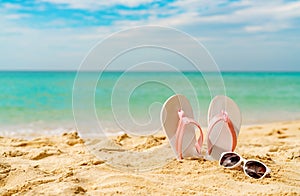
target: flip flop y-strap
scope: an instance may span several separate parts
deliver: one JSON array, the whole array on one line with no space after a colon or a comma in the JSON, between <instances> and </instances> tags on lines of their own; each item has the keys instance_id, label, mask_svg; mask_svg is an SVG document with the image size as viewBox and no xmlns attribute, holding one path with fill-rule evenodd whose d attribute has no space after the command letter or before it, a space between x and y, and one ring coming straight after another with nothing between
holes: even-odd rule
<instances>
[{"instance_id":1,"label":"flip flop y-strap","mask_svg":"<svg viewBox=\"0 0 300 196\"><path fill-rule=\"evenodd\" d=\"M200 131L200 136L195 144L195 147L198 153L201 153L201 147L203 143L203 134L202 130L200 126L194 119L184 116L184 112L183 110L179 110L178 113L179 118L178 125L176 133L176 150L178 154L179 159L181 159L183 158L182 153L182 142L185 129L185 126L188 124L192 124L196 126Z\"/></svg>"},{"instance_id":2,"label":"flip flop y-strap","mask_svg":"<svg viewBox=\"0 0 300 196\"><path fill-rule=\"evenodd\" d=\"M221 121L225 122L232 137L232 149L231 149L233 152L237 144L237 138L233 123L232 122L229 117L227 112L222 110L219 114L213 117L210 122L208 129L208 137L210 134L212 129L217 123ZM214 144L213 145L209 139L208 140L208 154L211 154Z\"/></svg>"}]
</instances>

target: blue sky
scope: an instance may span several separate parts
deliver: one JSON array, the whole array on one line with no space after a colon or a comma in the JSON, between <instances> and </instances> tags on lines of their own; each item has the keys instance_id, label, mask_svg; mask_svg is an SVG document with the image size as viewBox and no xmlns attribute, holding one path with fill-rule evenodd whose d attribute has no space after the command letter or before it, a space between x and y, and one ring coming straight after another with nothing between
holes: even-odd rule
<instances>
[{"instance_id":1,"label":"blue sky","mask_svg":"<svg viewBox=\"0 0 300 196\"><path fill-rule=\"evenodd\" d=\"M294 1L274 0L270 1L248 0L233 1L217 0L177 0L167 1L145 0L98 0L41 0L37 1L31 0L26 1L18 0L12 1L0 0L0 23L1 27L0 34L0 70L76 70L85 56L94 45L111 34L118 31L141 25L157 25L166 26L178 29L187 33L199 40L209 51L215 59L221 70L228 71L300 71L300 1Z\"/></svg>"}]
</instances>

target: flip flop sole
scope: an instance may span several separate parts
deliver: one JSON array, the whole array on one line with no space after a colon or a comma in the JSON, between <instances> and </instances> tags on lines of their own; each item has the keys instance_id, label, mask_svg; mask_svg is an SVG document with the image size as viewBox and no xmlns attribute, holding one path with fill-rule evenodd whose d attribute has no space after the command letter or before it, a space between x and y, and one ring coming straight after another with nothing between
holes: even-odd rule
<instances>
[{"instance_id":1,"label":"flip flop sole","mask_svg":"<svg viewBox=\"0 0 300 196\"><path fill-rule=\"evenodd\" d=\"M211 102L209 107L208 116L208 123L209 125L212 119L214 116L219 115L222 110L227 112L229 118L234 126L234 130L236 134L236 137L238 137L241 125L241 113L239 108L235 102L233 100L226 96L220 95L221 96L216 96ZM221 121L214 125L211 130L208 130L208 133L207 140L209 140L211 144L213 144L212 150L210 155L213 159L218 160L223 152L232 151L232 146L233 144L232 137L229 130L227 125L228 124L223 121Z\"/></svg>"},{"instance_id":2,"label":"flip flop sole","mask_svg":"<svg viewBox=\"0 0 300 196\"><path fill-rule=\"evenodd\" d=\"M163 106L161 112L161 121L163 129L168 139L172 149L178 159L179 158L177 153L175 144L176 142L176 133L179 120L178 113L179 110L182 109L187 117L192 118L194 118L193 111L190 103L186 97L182 95L173 95L167 100L166 101ZM195 132L195 128L191 125L186 125L185 130L183 137L182 147L183 157L189 157L196 156L197 154L195 149L196 137Z\"/></svg>"}]
</instances>

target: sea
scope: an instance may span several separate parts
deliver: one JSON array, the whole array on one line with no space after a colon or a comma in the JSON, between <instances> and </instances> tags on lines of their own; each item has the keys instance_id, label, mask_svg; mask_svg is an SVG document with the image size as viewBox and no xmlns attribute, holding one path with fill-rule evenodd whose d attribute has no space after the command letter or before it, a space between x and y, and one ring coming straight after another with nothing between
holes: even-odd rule
<instances>
[{"instance_id":1,"label":"sea","mask_svg":"<svg viewBox=\"0 0 300 196\"><path fill-rule=\"evenodd\" d=\"M217 95L223 94L233 99L241 110L243 125L257 124L284 121L300 120L300 73L296 72L224 72L220 73L180 72L89 72L64 71L1 71L0 76L0 136L48 135L71 131L88 132L98 131L112 135L124 132L142 135L152 134L161 129L160 113L163 103L171 96L175 94L184 94L191 102L196 119L203 127L207 126L207 113L210 101Z\"/></svg>"}]
</instances>

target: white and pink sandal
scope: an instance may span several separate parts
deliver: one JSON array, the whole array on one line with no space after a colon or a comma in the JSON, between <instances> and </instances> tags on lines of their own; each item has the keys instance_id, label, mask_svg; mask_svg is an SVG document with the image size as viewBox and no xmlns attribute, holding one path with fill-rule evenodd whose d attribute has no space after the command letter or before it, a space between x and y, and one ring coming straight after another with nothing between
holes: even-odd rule
<instances>
[{"instance_id":1,"label":"white and pink sandal","mask_svg":"<svg viewBox=\"0 0 300 196\"><path fill-rule=\"evenodd\" d=\"M176 155L177 159L182 159L186 157L201 157L201 149L203 142L203 134L202 130L200 126L194 119L193 111L189 101L185 96L181 95L174 95L167 100L164 104L161 113L161 120L163 127L163 129L167 136L170 143L171 147ZM194 129L193 125L197 127L200 131L200 135L198 139L196 139L195 129Z\"/></svg>"},{"instance_id":2,"label":"white and pink sandal","mask_svg":"<svg viewBox=\"0 0 300 196\"><path fill-rule=\"evenodd\" d=\"M226 96L221 95L217 96L211 101L208 112L208 122L207 145L207 153L208 157L218 161L222 153L228 151L232 152L235 150L237 143L237 137L238 137L241 125L241 114L238 106L233 100Z\"/></svg>"},{"instance_id":3,"label":"white and pink sandal","mask_svg":"<svg viewBox=\"0 0 300 196\"><path fill-rule=\"evenodd\" d=\"M163 127L163 129L167 136L172 149L179 160L188 157L203 157L212 160L218 160L223 152L234 151L237 144L237 137L238 137L241 124L241 114L239 109L233 100L225 96L216 96L210 103L208 114L208 119L207 148L206 156L201 150L203 142L203 132L200 125L195 121L192 108L187 98L182 95L173 95L163 105L161 113L161 120ZM195 126L200 130L200 136L196 140Z\"/></svg>"}]
</instances>

